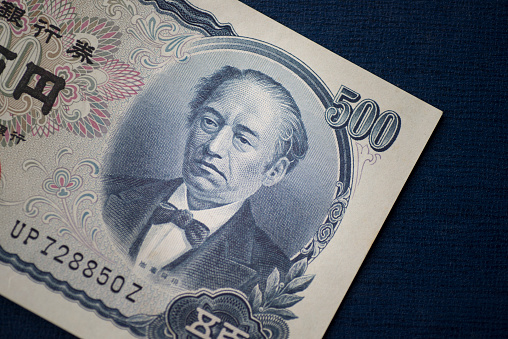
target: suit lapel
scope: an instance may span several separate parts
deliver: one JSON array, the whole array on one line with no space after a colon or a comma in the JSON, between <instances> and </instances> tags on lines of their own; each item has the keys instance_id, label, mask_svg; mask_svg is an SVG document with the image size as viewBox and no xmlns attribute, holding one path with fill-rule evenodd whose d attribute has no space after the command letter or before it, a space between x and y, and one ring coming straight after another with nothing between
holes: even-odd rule
<instances>
[{"instance_id":1,"label":"suit lapel","mask_svg":"<svg viewBox=\"0 0 508 339\"><path fill-rule=\"evenodd\" d=\"M169 181L159 181L124 191L116 195L111 195L106 202L104 210L104 219L111 228L113 234L120 248L134 260L137 255L140 246L149 228L147 223L153 212L158 205L165 197L170 196L183 181L181 178Z\"/></svg>"}]
</instances>

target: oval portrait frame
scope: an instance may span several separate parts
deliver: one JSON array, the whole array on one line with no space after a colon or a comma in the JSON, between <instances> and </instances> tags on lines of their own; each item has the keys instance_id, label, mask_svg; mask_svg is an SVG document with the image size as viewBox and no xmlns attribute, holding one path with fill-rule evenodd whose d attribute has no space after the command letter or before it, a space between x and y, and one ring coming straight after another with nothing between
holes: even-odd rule
<instances>
[{"instance_id":1,"label":"oval portrait frame","mask_svg":"<svg viewBox=\"0 0 508 339\"><path fill-rule=\"evenodd\" d=\"M188 66L197 58L209 58L209 64L230 65L245 69L249 68L262 71L287 87L294 97L302 112L302 117L309 136L309 154L288 177L293 177L293 186L289 185L280 190L264 191L251 197L252 212L255 220L270 237L294 261L306 258L309 262L313 261L332 239L348 206L352 173L352 155L349 137L345 129L330 129L324 118L324 112L333 102L333 96L323 82L310 68L297 58L281 49L255 39L239 37L205 37L190 42L185 51L186 61L167 66L156 75L162 80L150 81L147 87L128 109L114 137L106 164L107 174L114 176L135 173L141 176L163 179L172 178L181 168L181 161L169 161L173 156L160 156L160 163L154 160L151 168L140 168L140 164L152 151L163 152L167 145L155 134L171 135L183 128L189 111L180 112L182 103L174 103L175 107L162 112L147 125L139 122L147 117L140 116L140 109L147 114L155 114L151 105L157 105L159 101L168 100L173 104L177 99L172 100L168 86L179 86L188 90L188 86L169 84L167 74L169 68L173 75L172 79L188 76L198 80L211 74L206 66L199 70L191 70L201 76L189 75ZM177 116L170 123L176 126L147 137L154 128L169 125L167 115ZM284 76L277 73L283 69L283 74L290 74L293 78L290 82L302 82L291 89L283 80ZM170 147L183 149L186 137L180 136ZM131 145L136 142L143 144L139 149L126 151L125 145ZM307 88L306 98L299 98L297 94L303 91L297 88ZM311 116L301 106L313 107ZM254 65L244 62L245 58L255 60ZM294 227L295 231L288 235L287 227ZM268 229L262 225L283 225ZM284 204L292 210L280 208ZM312 154L313 135L315 147ZM105 192L111 193L107 186ZM229 54L238 56L229 58ZM138 159L132 164L132 159ZM159 169L167 166L166 170Z\"/></svg>"}]
</instances>

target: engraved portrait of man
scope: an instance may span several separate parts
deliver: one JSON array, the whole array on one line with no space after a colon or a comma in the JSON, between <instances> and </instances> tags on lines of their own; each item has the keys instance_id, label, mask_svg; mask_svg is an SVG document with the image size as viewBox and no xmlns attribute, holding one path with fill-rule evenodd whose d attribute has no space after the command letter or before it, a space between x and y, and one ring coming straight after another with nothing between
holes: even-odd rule
<instances>
[{"instance_id":1,"label":"engraved portrait of man","mask_svg":"<svg viewBox=\"0 0 508 339\"><path fill-rule=\"evenodd\" d=\"M306 155L308 147L307 135L298 106L288 90L273 78L259 71L225 66L199 82L196 86L195 94L189 105L188 130L183 159L182 177L178 178L140 183L107 197L103 215L105 223L114 231L119 243L132 262L134 272L158 283L177 282L178 287L191 290L202 288L215 289L229 287L248 293L258 283L263 284L274 268L286 273L292 263L286 255L256 223L251 211L250 197L262 187L275 186L287 176Z\"/></svg>"}]
</instances>

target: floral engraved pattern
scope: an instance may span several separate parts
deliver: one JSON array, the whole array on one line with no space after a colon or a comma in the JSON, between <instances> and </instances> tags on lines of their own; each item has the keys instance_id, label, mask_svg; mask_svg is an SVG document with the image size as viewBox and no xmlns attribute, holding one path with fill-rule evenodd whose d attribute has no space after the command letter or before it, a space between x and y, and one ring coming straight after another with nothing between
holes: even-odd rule
<instances>
[{"instance_id":1,"label":"floral engraved pattern","mask_svg":"<svg viewBox=\"0 0 508 339\"><path fill-rule=\"evenodd\" d=\"M58 168L53 174L53 178L47 179L43 182L43 188L46 193L51 194L56 196L60 199L64 199L68 197L71 192L75 191L80 188L82 184L82 180L80 176L76 175L72 175L67 169L63 168Z\"/></svg>"},{"instance_id":2,"label":"floral engraved pattern","mask_svg":"<svg viewBox=\"0 0 508 339\"><path fill-rule=\"evenodd\" d=\"M2 21L0 23L0 34L5 35L9 44L5 47L10 49L28 42L33 42L36 46L32 52L33 62L67 81L65 88L60 92L49 115L43 115L41 111L43 103L25 94L18 100L13 99L14 84L0 86L0 123L8 128L0 140L0 146L15 146L14 134L43 138L65 130L81 137L90 138L102 137L109 130L111 114L108 108L108 102L127 99L139 93L144 85L143 77L136 67L140 66L147 69L159 68L173 61L184 61L188 58L184 51L184 47L187 42L202 35L191 33L179 33L180 26L170 18L162 18L157 12L144 17L138 14L134 4L127 0L104 0L95 5L111 18L86 17L78 17L75 8L70 0L14 0L17 6L28 13L21 20L21 27ZM94 47L91 64L73 56L72 48L77 40L83 41ZM116 57L122 42L121 38L126 33L130 35L139 43L130 53L128 63ZM60 28L61 38L52 38L46 43L46 32L34 37L39 19ZM123 31L115 22L124 13L130 16L130 26ZM16 67L13 79L19 79L23 72L23 67Z\"/></svg>"},{"instance_id":3,"label":"floral engraved pattern","mask_svg":"<svg viewBox=\"0 0 508 339\"><path fill-rule=\"evenodd\" d=\"M12 30L12 32L15 36L19 36L29 31L30 29L29 23L29 19L25 16L24 16L20 18L22 19L18 19L19 26L17 25L13 25L11 26ZM11 0L10 2L17 7L22 10L26 11L27 7L23 0Z\"/></svg>"},{"instance_id":4,"label":"floral engraved pattern","mask_svg":"<svg viewBox=\"0 0 508 339\"><path fill-rule=\"evenodd\" d=\"M369 146L363 145L356 141L353 145L353 152L355 153L353 159L355 160L353 178L354 181L352 186L353 190L353 194L358 186L362 176L364 169L365 165L374 165L377 161L381 159L381 155L377 152L373 152Z\"/></svg>"},{"instance_id":5,"label":"floral engraved pattern","mask_svg":"<svg viewBox=\"0 0 508 339\"><path fill-rule=\"evenodd\" d=\"M107 61L109 59L113 58L115 52L117 52L121 42L122 33L119 32L120 28L112 21L108 21L107 19L95 17L93 18L85 17L83 18L79 18L73 21L71 27L71 32L77 39L86 41L95 48L93 55L93 59L95 67L100 67L100 63ZM65 52L68 57L72 57L72 53L67 52L67 49Z\"/></svg>"},{"instance_id":6,"label":"floral engraved pattern","mask_svg":"<svg viewBox=\"0 0 508 339\"><path fill-rule=\"evenodd\" d=\"M91 81L100 78L97 74L98 72L102 72L102 78L109 79L105 82L96 82L96 94L100 96L105 100L110 101L125 99L137 94L141 90L143 83L141 80L140 73L136 71L128 64L122 62L119 60L116 59L112 60L107 60L102 66L100 70L96 70L86 67L87 71L91 72L93 76L87 75Z\"/></svg>"},{"instance_id":7,"label":"floral engraved pattern","mask_svg":"<svg viewBox=\"0 0 508 339\"><path fill-rule=\"evenodd\" d=\"M60 28L61 32L67 31L72 25L72 23L76 16L75 11L75 6L74 8L69 0L57 0L53 1L47 0L26 0L27 4L27 8L26 12L29 19L30 28L33 33L35 23L41 18L54 25ZM63 48L67 48L72 45L74 36L70 35L62 35ZM54 42L58 42L56 38Z\"/></svg>"},{"instance_id":8,"label":"floral engraved pattern","mask_svg":"<svg viewBox=\"0 0 508 339\"><path fill-rule=\"evenodd\" d=\"M78 75L73 70L71 64L68 63L62 66L57 66L55 69L55 74L60 77L64 78L66 82L66 85L64 89L60 91L59 95L56 100L54 106L59 107L60 105L60 100L62 100L62 105L71 105L75 102L79 102L81 99L81 94L78 85L74 83Z\"/></svg>"},{"instance_id":9,"label":"floral engraved pattern","mask_svg":"<svg viewBox=\"0 0 508 339\"><path fill-rule=\"evenodd\" d=\"M110 18L88 17L79 17L71 0L14 0L15 4L27 13L20 22L22 27L0 20L0 33L8 43L5 47L10 49L30 43L34 46L27 62L31 61L65 80L65 88L61 90L49 115L42 115L42 102L24 93L18 101L12 96L16 83L0 84L0 124L7 127L7 131L0 138L0 146L16 146L14 134L22 134L25 138L30 136L43 138L65 130L83 138L93 138L102 137L109 130L111 115L108 102L127 99L139 93L144 85L143 77L137 68L154 69L175 61L179 62L188 59L183 49L187 43L201 34L180 32L180 26L173 19L154 13L144 16L138 14L136 7L130 0L98 0L96 6ZM72 48L78 40L86 43L94 48L90 63L74 55ZM125 34L130 35L137 43L130 53L128 60L123 61L117 57ZM60 29L61 38L51 37L42 29L35 38L40 20ZM18 65L9 77L17 81L23 74L24 67ZM115 23L123 14L128 15L128 27L121 29L119 24ZM50 93L48 87L45 94Z\"/></svg>"},{"instance_id":10,"label":"floral engraved pattern","mask_svg":"<svg viewBox=\"0 0 508 339\"><path fill-rule=\"evenodd\" d=\"M34 46L27 62L31 61L65 80L65 88L60 91L51 111L47 116L41 113L42 102L25 94L17 101L12 96L16 83L0 84L0 124L7 127L7 131L0 138L0 146L16 146L13 134L43 138L65 130L81 137L90 138L102 137L109 130L111 114L108 109L108 101L124 100L137 94L145 86L141 74L135 67L115 57L121 43L122 32L115 22L106 18L90 17L78 17L75 8L70 0L16 0L16 5L27 13L22 19L20 27L4 21L0 21L0 33L9 42L5 47L11 50L16 47L29 43ZM70 50L77 40L83 41L94 47L91 63L75 58ZM40 20L60 29L61 38L51 37L47 40L47 33L43 30L35 37ZM11 75L17 82L23 74L24 65L15 67ZM45 94L49 94L50 88L45 88ZM39 80L37 75L34 82Z\"/></svg>"},{"instance_id":11,"label":"floral engraved pattern","mask_svg":"<svg viewBox=\"0 0 508 339\"><path fill-rule=\"evenodd\" d=\"M136 15L132 17L131 21L135 28L129 28L127 31L146 46L147 45L152 48L141 47L134 49L130 56L130 61L134 63L138 63L147 68L159 68L171 61L175 58L179 61L185 61L188 57L181 51L185 43L197 36L190 34L178 34L179 26L174 22L161 22L160 17L155 14L151 14L146 18ZM158 52L153 52L153 47L157 48Z\"/></svg>"},{"instance_id":12,"label":"floral engraved pattern","mask_svg":"<svg viewBox=\"0 0 508 339\"><path fill-rule=\"evenodd\" d=\"M71 169L60 166L61 159L65 156L72 154L72 150L68 148L63 148L57 152L56 161L56 168L51 174L42 163L34 159L25 160L22 166L23 170L38 169L48 176L42 183L42 190L48 196L40 195L32 196L23 201L12 202L0 200L0 206L11 206L23 204L23 210L26 215L33 218L38 216L42 205L50 210L42 214L41 219L44 224L59 225L58 232L60 236L67 235L72 237L84 246L103 258L107 260L98 248L97 243L98 227L90 225L91 210L82 206L86 202L93 205L97 200L97 194L90 190L82 190L83 184L83 177L77 173L88 167L90 177L95 178L99 176L100 169L97 161L93 159L84 159L80 161Z\"/></svg>"},{"instance_id":13,"label":"floral engraved pattern","mask_svg":"<svg viewBox=\"0 0 508 339\"><path fill-rule=\"evenodd\" d=\"M184 47L189 41L202 36L201 34L180 33L180 26L174 21L166 18L162 19L156 12L144 17L138 14L136 8L132 2L128 0L104 0L101 5L106 8L106 13L113 19L119 19L124 12L131 16L130 22L133 26L126 30L130 35L140 42L140 47L133 49L128 60L132 63L139 64L144 67L150 69L159 68L173 61L183 61L187 60L187 56L184 52Z\"/></svg>"}]
</instances>

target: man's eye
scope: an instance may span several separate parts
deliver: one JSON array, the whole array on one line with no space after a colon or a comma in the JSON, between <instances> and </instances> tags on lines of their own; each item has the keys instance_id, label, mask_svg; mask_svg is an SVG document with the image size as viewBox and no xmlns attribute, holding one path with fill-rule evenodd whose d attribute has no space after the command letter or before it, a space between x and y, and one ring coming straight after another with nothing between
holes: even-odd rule
<instances>
[{"instance_id":1,"label":"man's eye","mask_svg":"<svg viewBox=\"0 0 508 339\"><path fill-rule=\"evenodd\" d=\"M205 124L211 126L216 126L216 124L213 120L208 118L205 118L203 119Z\"/></svg>"},{"instance_id":2,"label":"man's eye","mask_svg":"<svg viewBox=\"0 0 508 339\"><path fill-rule=\"evenodd\" d=\"M234 133L233 143L236 149L242 152L247 152L251 151L256 148L255 144L251 138L247 137L240 133L236 133L235 135Z\"/></svg>"},{"instance_id":3,"label":"man's eye","mask_svg":"<svg viewBox=\"0 0 508 339\"><path fill-rule=\"evenodd\" d=\"M240 142L245 145L251 145L249 141L249 140L244 137L240 136L237 137Z\"/></svg>"},{"instance_id":4,"label":"man's eye","mask_svg":"<svg viewBox=\"0 0 508 339\"><path fill-rule=\"evenodd\" d=\"M217 130L218 129L218 125L217 122L212 119L207 117L203 117L201 120L201 128L207 132L213 132Z\"/></svg>"},{"instance_id":5,"label":"man's eye","mask_svg":"<svg viewBox=\"0 0 508 339\"><path fill-rule=\"evenodd\" d=\"M239 137L238 139L240 139L240 142L245 145L250 145L250 144L249 140L248 140L243 137Z\"/></svg>"}]
</instances>

